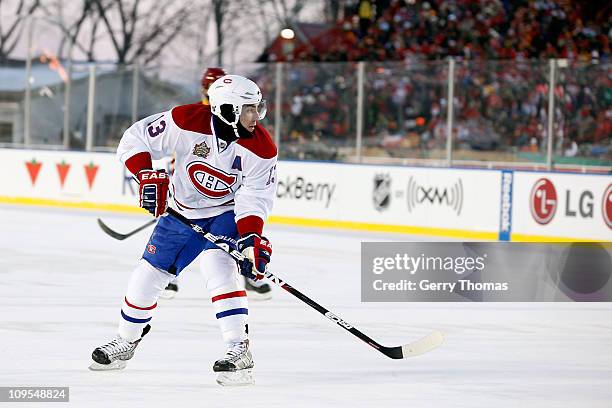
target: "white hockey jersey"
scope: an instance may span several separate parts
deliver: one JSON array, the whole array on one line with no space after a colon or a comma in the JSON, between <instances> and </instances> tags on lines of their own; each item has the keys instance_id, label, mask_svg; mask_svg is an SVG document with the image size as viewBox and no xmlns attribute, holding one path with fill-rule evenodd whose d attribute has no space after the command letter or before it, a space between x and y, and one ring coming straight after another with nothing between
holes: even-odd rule
<instances>
[{"instance_id":1,"label":"white hockey jersey","mask_svg":"<svg viewBox=\"0 0 612 408\"><path fill-rule=\"evenodd\" d=\"M168 111L150 116L133 124L124 134L119 144L117 155L123 163L139 153L148 152L154 160L175 154L175 169L171 181L172 197L169 201L169 205L191 219L212 217L233 209L236 221L249 216L255 216L265 221L272 207L276 189L276 171L277 151L269 133L258 123L250 138L241 138L234 142L228 144L215 135L210 107L201 103L195 103L176 107Z\"/></svg>"}]
</instances>

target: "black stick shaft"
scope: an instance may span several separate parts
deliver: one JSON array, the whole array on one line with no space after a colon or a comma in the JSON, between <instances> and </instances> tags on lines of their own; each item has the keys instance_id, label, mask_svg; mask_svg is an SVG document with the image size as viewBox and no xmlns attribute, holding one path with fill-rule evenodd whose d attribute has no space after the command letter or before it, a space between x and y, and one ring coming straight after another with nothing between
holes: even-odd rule
<instances>
[{"instance_id":1,"label":"black stick shaft","mask_svg":"<svg viewBox=\"0 0 612 408\"><path fill-rule=\"evenodd\" d=\"M122 234L116 231L107 226L102 220L98 218L98 224L103 231L110 236L118 240L123 240L127 238L156 223L158 219L154 219L149 221L143 225L125 234Z\"/></svg>"},{"instance_id":2,"label":"black stick shaft","mask_svg":"<svg viewBox=\"0 0 612 408\"><path fill-rule=\"evenodd\" d=\"M388 353L387 347L383 346L356 328L351 324L333 313L324 307L301 292L268 271L267 271L265 275L268 279L274 282L282 288L314 309L329 319L335 322L339 326L343 328L363 341L370 346L378 350L391 357Z\"/></svg>"},{"instance_id":3,"label":"black stick shaft","mask_svg":"<svg viewBox=\"0 0 612 408\"><path fill-rule=\"evenodd\" d=\"M265 271L264 276L329 319L338 325L363 341L367 344L391 358L397 359L402 357L402 353L401 348L395 347L390 348L383 346L368 336L357 329L351 324L342 319L327 309L267 270ZM188 226L208 240L216 244L216 237L209 233L204 232L201 227L198 226L172 208L168 208L167 212ZM228 253L238 261L242 261L245 257L238 251L217 245L221 249Z\"/></svg>"}]
</instances>

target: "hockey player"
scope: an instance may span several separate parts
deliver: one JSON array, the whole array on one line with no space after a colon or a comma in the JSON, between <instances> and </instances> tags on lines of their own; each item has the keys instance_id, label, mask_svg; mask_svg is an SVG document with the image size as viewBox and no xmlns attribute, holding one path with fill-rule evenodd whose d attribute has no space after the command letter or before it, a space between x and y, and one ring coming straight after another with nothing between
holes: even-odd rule
<instances>
[{"instance_id":1,"label":"hockey player","mask_svg":"<svg viewBox=\"0 0 612 408\"><path fill-rule=\"evenodd\" d=\"M257 121L264 118L266 110L259 87L247 78L236 75L226 75L215 81L209 89L210 107L201 103L179 106L169 111L148 117L134 124L124 133L118 148L118 157L139 180L140 205L160 219L147 243L142 259L132 274L122 306L117 338L95 349L92 354L92 370L122 369L133 355L138 344L150 329L150 323L160 294L168 284L201 253L200 264L227 350L226 355L214 363L213 370L218 373L217 383L224 385L253 383L252 373L253 361L249 347L247 318L248 304L238 273L256 280L260 280L272 253L271 243L262 235L264 223L271 209L276 190L276 148L268 133ZM222 243L238 249L251 261L239 265L226 253L165 212L169 187L174 193L169 205L200 226L218 237ZM165 171L152 169L151 161L172 154L176 155L175 171L171 183Z\"/></svg>"},{"instance_id":2,"label":"hockey player","mask_svg":"<svg viewBox=\"0 0 612 408\"><path fill-rule=\"evenodd\" d=\"M244 285L249 297L254 300L266 300L271 298L271 286L263 280L257 281L245 277ZM208 90L212 83L222 76L227 75L227 73L223 68L217 67L209 67L203 74L200 82L201 84L201 88L202 104L206 105L210 105L208 94ZM169 283L160 296L165 299L171 299L175 297L179 289L178 277Z\"/></svg>"},{"instance_id":3,"label":"hockey player","mask_svg":"<svg viewBox=\"0 0 612 408\"><path fill-rule=\"evenodd\" d=\"M202 103L206 105L210 105L210 103L208 95L208 91L211 85L218 79L223 76L227 75L227 72L222 68L209 67L204 73L201 79L201 87Z\"/></svg>"},{"instance_id":4,"label":"hockey player","mask_svg":"<svg viewBox=\"0 0 612 408\"><path fill-rule=\"evenodd\" d=\"M200 83L201 83L201 103L205 105L210 105L208 95L208 89L213 82L219 78L228 74L223 68L209 67L202 75ZM178 291L178 277L169 283L160 296L165 299L173 299ZM174 157L172 160L172 165L174 165Z\"/></svg>"}]
</instances>

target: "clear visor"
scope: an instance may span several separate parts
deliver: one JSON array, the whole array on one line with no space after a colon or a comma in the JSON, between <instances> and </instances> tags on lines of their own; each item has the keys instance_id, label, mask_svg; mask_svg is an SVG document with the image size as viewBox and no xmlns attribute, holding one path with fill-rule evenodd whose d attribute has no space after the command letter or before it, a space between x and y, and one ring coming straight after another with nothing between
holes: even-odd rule
<instances>
[{"instance_id":1,"label":"clear visor","mask_svg":"<svg viewBox=\"0 0 612 408\"><path fill-rule=\"evenodd\" d=\"M258 119L261 120L265 118L267 111L267 104L265 99L262 99L256 106L256 110L258 115Z\"/></svg>"},{"instance_id":2,"label":"clear visor","mask_svg":"<svg viewBox=\"0 0 612 408\"><path fill-rule=\"evenodd\" d=\"M225 104L218 107L212 107L213 114L217 115L222 121L229 125L234 126L239 122L239 116L247 114L256 114L259 121L265 118L267 111L267 105L265 100L261 100L258 104L246 104L241 107L236 105ZM237 115L239 111L241 115Z\"/></svg>"}]
</instances>

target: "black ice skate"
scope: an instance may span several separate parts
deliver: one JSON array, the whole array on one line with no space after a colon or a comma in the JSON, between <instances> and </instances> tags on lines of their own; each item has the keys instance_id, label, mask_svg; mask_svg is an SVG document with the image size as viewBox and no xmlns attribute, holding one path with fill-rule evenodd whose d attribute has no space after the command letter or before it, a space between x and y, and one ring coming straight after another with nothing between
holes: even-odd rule
<instances>
[{"instance_id":1,"label":"black ice skate","mask_svg":"<svg viewBox=\"0 0 612 408\"><path fill-rule=\"evenodd\" d=\"M229 345L224 357L214 363L213 371L218 373L217 383L224 386L237 386L254 384L253 374L252 371L254 364L251 353L249 349L249 340Z\"/></svg>"},{"instance_id":2,"label":"black ice skate","mask_svg":"<svg viewBox=\"0 0 612 408\"><path fill-rule=\"evenodd\" d=\"M110 342L95 349L92 354L92 359L95 361L90 365L89 369L95 371L118 370L124 369L126 366L126 361L132 358L135 350L141 340L150 330L151 326L147 324L144 329L140 338L132 342L127 341L118 336Z\"/></svg>"},{"instance_id":3,"label":"black ice skate","mask_svg":"<svg viewBox=\"0 0 612 408\"><path fill-rule=\"evenodd\" d=\"M256 281L245 277L245 289L250 300L267 300L272 297L272 293L271 288L269 284L262 281Z\"/></svg>"},{"instance_id":4,"label":"black ice skate","mask_svg":"<svg viewBox=\"0 0 612 408\"><path fill-rule=\"evenodd\" d=\"M161 298L166 299L171 299L175 297L178 291L178 286L176 283L170 282L164 290L160 295Z\"/></svg>"}]
</instances>

